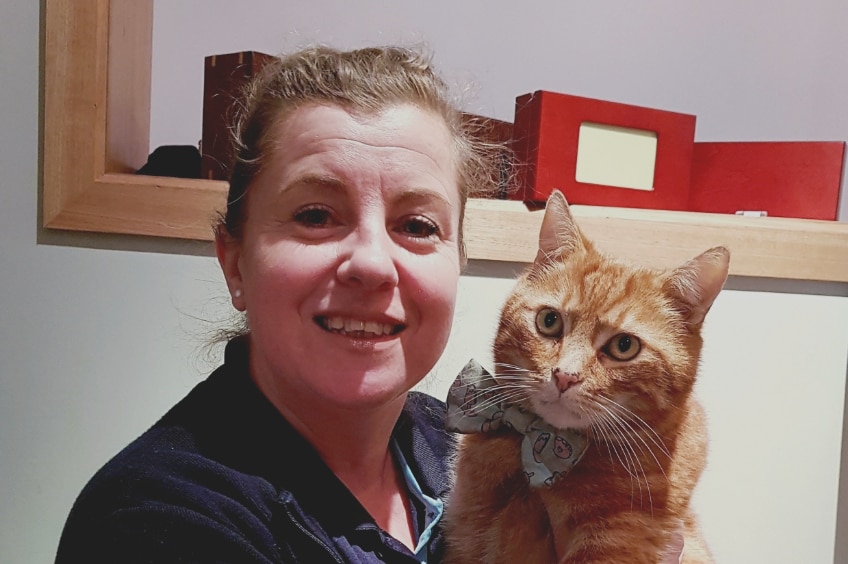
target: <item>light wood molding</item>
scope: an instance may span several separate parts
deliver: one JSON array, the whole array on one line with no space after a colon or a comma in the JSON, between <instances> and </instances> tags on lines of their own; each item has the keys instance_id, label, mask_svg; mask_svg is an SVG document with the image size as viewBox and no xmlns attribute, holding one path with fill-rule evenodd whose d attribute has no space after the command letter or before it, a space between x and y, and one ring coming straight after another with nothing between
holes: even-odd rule
<instances>
[{"instance_id":1,"label":"light wood molding","mask_svg":"<svg viewBox=\"0 0 848 564\"><path fill-rule=\"evenodd\" d=\"M848 224L834 222L777 218L742 217L731 215L599 207L574 205L571 210L582 230L604 251L649 266L665 268L677 266L711 247L722 245L731 249L731 274L739 276L766 277L797 280L848 281ZM489 200L473 200L469 202L466 222L466 243L469 257L518 262L532 261L535 256L542 211L529 212L520 202Z\"/></svg>"},{"instance_id":2,"label":"light wood molding","mask_svg":"<svg viewBox=\"0 0 848 564\"><path fill-rule=\"evenodd\" d=\"M149 128L153 0L46 0L45 29L43 225L49 228L205 240L211 239L213 217L225 204L226 186L224 182L141 176L129 174L147 160ZM848 282L848 223L772 218L750 218L724 215L576 206L572 209L584 231L605 250L647 265L673 266L712 246L725 245L732 251L731 273L735 275L805 280ZM491 200L469 201L465 229L469 259L526 262L534 257L541 212L529 212L521 203Z\"/></svg>"}]
</instances>

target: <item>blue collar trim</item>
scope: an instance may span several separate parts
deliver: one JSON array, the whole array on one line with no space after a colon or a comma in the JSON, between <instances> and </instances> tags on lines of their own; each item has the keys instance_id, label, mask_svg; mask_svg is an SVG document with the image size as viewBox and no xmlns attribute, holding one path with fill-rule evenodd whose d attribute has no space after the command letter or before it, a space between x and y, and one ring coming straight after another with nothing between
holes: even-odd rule
<instances>
[{"instance_id":1,"label":"blue collar trim","mask_svg":"<svg viewBox=\"0 0 848 564\"><path fill-rule=\"evenodd\" d=\"M408 464L396 441L393 439L391 443L393 452L404 476L409 492L419 500L424 507L425 515L424 527L420 534L414 553L417 560L422 564L426 564L427 554L427 547L434 530L443 515L444 503L439 499L430 497L423 492Z\"/></svg>"}]
</instances>

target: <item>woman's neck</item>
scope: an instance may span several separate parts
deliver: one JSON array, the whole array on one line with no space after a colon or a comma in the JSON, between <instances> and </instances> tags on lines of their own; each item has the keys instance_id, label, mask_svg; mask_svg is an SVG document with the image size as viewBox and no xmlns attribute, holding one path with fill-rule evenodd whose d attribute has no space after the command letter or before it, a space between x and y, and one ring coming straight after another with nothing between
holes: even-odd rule
<instances>
[{"instance_id":1,"label":"woman's neck","mask_svg":"<svg viewBox=\"0 0 848 564\"><path fill-rule=\"evenodd\" d=\"M265 390L257 383L264 394L297 431L313 446L325 463L364 507L380 527L412 550L416 547L405 480L392 455L390 447L391 434L405 403L405 394L384 405L373 408L357 410L321 405L299 399L286 401L272 390Z\"/></svg>"},{"instance_id":2,"label":"woman's neck","mask_svg":"<svg viewBox=\"0 0 848 564\"><path fill-rule=\"evenodd\" d=\"M391 432L403 406L403 397L397 406L359 413L351 417L344 417L348 413L334 410L317 424L309 425L302 421L290 421L316 449L323 460L368 512L380 527L413 551L416 544L405 480L390 450Z\"/></svg>"},{"instance_id":3,"label":"woman's neck","mask_svg":"<svg viewBox=\"0 0 848 564\"><path fill-rule=\"evenodd\" d=\"M368 512L380 527L412 550L414 550L416 543L405 479L389 449L387 449L382 468L377 479L369 479L357 472L341 472L334 470L335 473Z\"/></svg>"}]
</instances>

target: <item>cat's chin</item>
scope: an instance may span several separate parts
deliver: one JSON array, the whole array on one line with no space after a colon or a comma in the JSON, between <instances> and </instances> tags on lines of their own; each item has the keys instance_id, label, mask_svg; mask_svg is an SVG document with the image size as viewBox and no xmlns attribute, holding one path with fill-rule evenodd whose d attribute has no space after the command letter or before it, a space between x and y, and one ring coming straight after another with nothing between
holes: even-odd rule
<instances>
[{"instance_id":1,"label":"cat's chin","mask_svg":"<svg viewBox=\"0 0 848 564\"><path fill-rule=\"evenodd\" d=\"M587 429L590 425L590 420L583 414L570 407L567 402L559 398L558 401L533 400L533 412L547 423L558 429L564 429L568 428L582 430Z\"/></svg>"}]
</instances>

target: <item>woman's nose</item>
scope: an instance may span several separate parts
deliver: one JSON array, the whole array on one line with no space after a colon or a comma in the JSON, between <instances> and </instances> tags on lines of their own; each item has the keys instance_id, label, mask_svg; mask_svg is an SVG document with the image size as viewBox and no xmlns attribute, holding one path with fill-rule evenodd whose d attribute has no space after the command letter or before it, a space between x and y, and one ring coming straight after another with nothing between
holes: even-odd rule
<instances>
[{"instance_id":1,"label":"woman's nose","mask_svg":"<svg viewBox=\"0 0 848 564\"><path fill-rule=\"evenodd\" d=\"M398 281L398 273L392 252L393 244L390 235L383 229L378 230L358 230L352 233L348 240L337 272L339 279L346 283L358 283L371 290L383 287L394 287Z\"/></svg>"}]
</instances>

